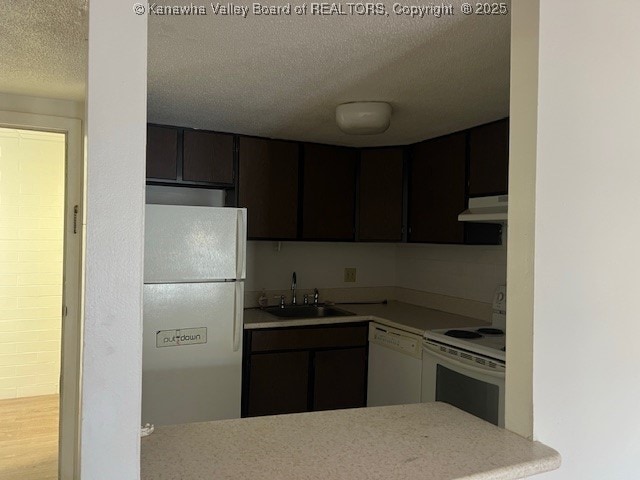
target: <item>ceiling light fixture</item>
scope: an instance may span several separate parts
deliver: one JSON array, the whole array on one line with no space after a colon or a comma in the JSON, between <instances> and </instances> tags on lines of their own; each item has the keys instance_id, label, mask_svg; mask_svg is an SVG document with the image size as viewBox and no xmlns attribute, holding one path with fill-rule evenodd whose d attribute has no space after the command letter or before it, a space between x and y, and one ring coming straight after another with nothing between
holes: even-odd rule
<instances>
[{"instance_id":1,"label":"ceiling light fixture","mask_svg":"<svg viewBox=\"0 0 640 480\"><path fill-rule=\"evenodd\" d=\"M385 102L352 102L338 105L336 109L336 121L339 127L343 132L349 134L364 135L384 133L389 127L392 110L391 105Z\"/></svg>"}]
</instances>

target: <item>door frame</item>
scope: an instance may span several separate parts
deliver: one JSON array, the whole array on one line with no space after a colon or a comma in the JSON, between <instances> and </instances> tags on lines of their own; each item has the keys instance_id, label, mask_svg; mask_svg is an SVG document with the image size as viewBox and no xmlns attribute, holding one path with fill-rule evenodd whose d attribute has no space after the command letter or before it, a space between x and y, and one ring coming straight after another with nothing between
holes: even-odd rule
<instances>
[{"instance_id":1,"label":"door frame","mask_svg":"<svg viewBox=\"0 0 640 480\"><path fill-rule=\"evenodd\" d=\"M84 215L83 201L84 185L84 167L82 150L82 126L81 119L6 111L0 111L0 127L61 133L65 134L65 198L63 254L63 275L61 343L59 442L58 475L60 480L70 480L79 478L80 442L80 413L82 330L83 307L82 296L83 275Z\"/></svg>"}]
</instances>

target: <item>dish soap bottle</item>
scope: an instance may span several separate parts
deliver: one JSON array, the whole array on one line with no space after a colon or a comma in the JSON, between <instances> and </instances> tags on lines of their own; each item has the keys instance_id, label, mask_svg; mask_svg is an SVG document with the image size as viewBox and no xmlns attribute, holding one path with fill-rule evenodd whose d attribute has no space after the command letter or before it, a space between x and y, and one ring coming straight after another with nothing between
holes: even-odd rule
<instances>
[{"instance_id":1,"label":"dish soap bottle","mask_svg":"<svg viewBox=\"0 0 640 480\"><path fill-rule=\"evenodd\" d=\"M268 304L268 298L264 289L262 289L261 293L258 299L258 304L261 309L267 308Z\"/></svg>"}]
</instances>

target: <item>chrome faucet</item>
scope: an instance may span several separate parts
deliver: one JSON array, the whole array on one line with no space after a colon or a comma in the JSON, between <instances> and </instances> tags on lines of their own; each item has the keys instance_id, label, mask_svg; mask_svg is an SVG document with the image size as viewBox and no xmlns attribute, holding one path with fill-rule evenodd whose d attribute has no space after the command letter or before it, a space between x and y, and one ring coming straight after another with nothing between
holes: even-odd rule
<instances>
[{"instance_id":1,"label":"chrome faucet","mask_svg":"<svg viewBox=\"0 0 640 480\"><path fill-rule=\"evenodd\" d=\"M297 279L296 272L293 272L292 279L291 287L292 293L292 305L297 305L296 292L297 283Z\"/></svg>"}]
</instances>

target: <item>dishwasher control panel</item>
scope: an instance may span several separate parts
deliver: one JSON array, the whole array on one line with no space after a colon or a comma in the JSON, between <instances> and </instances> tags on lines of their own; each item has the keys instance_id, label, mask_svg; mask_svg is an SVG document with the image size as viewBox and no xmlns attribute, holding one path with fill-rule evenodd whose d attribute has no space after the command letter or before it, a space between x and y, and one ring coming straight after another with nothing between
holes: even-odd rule
<instances>
[{"instance_id":1,"label":"dishwasher control panel","mask_svg":"<svg viewBox=\"0 0 640 480\"><path fill-rule=\"evenodd\" d=\"M422 350L421 345L422 339L419 335L407 332L383 325L372 322L369 328L369 341L371 342L417 358L422 358Z\"/></svg>"}]
</instances>

